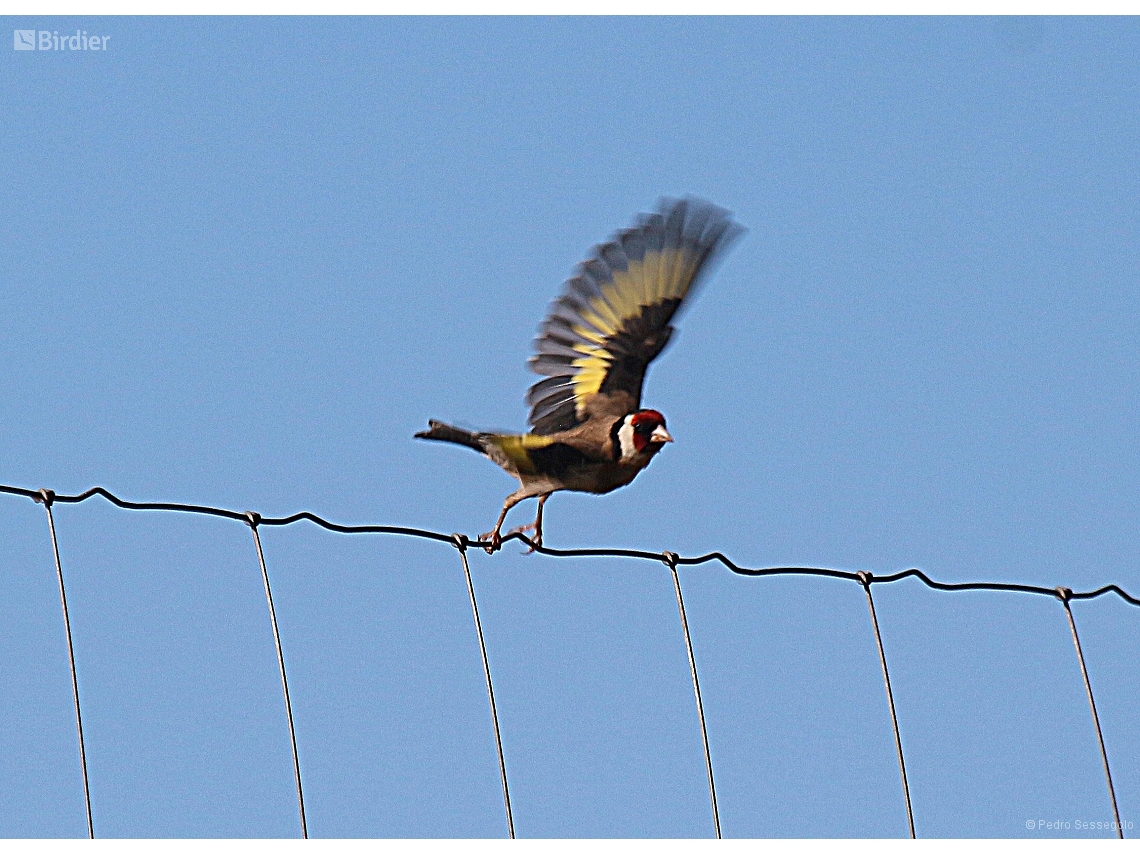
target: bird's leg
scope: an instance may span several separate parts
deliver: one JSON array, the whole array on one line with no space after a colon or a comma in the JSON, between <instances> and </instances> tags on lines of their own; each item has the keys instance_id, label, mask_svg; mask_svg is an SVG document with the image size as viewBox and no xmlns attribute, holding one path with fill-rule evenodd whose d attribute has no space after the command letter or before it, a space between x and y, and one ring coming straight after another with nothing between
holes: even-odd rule
<instances>
[{"instance_id":1,"label":"bird's leg","mask_svg":"<svg viewBox=\"0 0 1140 855\"><path fill-rule=\"evenodd\" d=\"M544 504L551 494L547 493L540 497L538 503L536 519L534 525L535 535L533 541L534 545L530 551L533 552L535 548L541 548L543 542L542 535L542 517Z\"/></svg>"},{"instance_id":2,"label":"bird's leg","mask_svg":"<svg viewBox=\"0 0 1140 855\"><path fill-rule=\"evenodd\" d=\"M489 541L488 545L484 546L487 553L491 554L500 548L502 540L500 531L506 515L512 505L509 497L499 516L494 529L490 532L480 535L480 541Z\"/></svg>"},{"instance_id":3,"label":"bird's leg","mask_svg":"<svg viewBox=\"0 0 1140 855\"><path fill-rule=\"evenodd\" d=\"M539 496L536 518L534 522L514 529L511 533L524 533L530 531L534 531L534 537L531 539L532 545L526 554L529 554L542 546L542 523L543 507L547 499L550 497L551 493L547 493Z\"/></svg>"},{"instance_id":4,"label":"bird's leg","mask_svg":"<svg viewBox=\"0 0 1140 855\"><path fill-rule=\"evenodd\" d=\"M486 553L490 554L501 548L502 537L500 533L502 525L509 510L528 496L521 489L507 497L493 531L480 535L480 541L489 541L488 545L484 546Z\"/></svg>"}]
</instances>

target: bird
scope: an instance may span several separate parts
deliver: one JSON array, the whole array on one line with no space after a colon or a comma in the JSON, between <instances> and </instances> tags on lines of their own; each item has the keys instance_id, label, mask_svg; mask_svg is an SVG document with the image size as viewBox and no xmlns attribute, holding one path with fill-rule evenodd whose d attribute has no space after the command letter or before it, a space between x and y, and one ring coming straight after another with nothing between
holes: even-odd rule
<instances>
[{"instance_id":1,"label":"bird","mask_svg":"<svg viewBox=\"0 0 1140 855\"><path fill-rule=\"evenodd\" d=\"M673 438L660 411L641 407L642 387L648 366L665 348L674 333L672 320L719 257L744 231L726 210L698 198L662 199L655 213L639 215L632 227L615 233L607 242L594 247L589 258L578 265L541 323L528 367L544 377L527 391L530 432L523 434L471 431L434 420L414 437L465 446L489 458L519 481L519 488L507 497L492 532L480 536L480 544L491 554L502 546L501 530L509 510L524 499L538 497L535 522L514 529L509 534L533 532L529 551L542 547L543 505L558 490L605 494L630 483Z\"/></svg>"}]
</instances>

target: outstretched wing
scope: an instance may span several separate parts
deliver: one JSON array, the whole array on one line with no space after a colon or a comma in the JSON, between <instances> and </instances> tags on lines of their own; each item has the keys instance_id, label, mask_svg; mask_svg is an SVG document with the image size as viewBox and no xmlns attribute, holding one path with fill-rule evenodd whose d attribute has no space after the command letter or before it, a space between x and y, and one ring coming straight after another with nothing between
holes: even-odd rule
<instances>
[{"instance_id":1,"label":"outstretched wing","mask_svg":"<svg viewBox=\"0 0 1140 855\"><path fill-rule=\"evenodd\" d=\"M629 412L638 409L646 366L664 349L673 330L669 323L712 259L743 230L731 220L729 212L698 199L662 200L659 213L640 217L636 227L617 233L611 241L595 248L593 257L579 265L575 275L565 283L563 295L555 301L535 340L536 355L528 362L532 370L548 377L532 386L527 395L532 433L547 435L572 428L588 419L587 408L597 396L603 396L615 411Z\"/></svg>"}]
</instances>

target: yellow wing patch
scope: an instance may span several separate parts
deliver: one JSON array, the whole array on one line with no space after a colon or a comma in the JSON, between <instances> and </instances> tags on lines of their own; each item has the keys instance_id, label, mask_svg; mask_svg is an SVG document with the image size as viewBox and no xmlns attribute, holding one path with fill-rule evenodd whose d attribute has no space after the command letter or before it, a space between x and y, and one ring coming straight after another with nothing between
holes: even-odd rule
<instances>
[{"instance_id":1,"label":"yellow wing patch","mask_svg":"<svg viewBox=\"0 0 1140 855\"><path fill-rule=\"evenodd\" d=\"M696 271L693 257L680 248L646 253L643 260L629 264L628 271L614 271L612 279L601 287L601 295L592 299L582 315L583 322L572 326L575 332L595 345L575 344L573 348L584 355L571 363L578 369L573 379L576 408L579 418L584 415L586 400L599 391L609 370L613 357L606 347L606 340L620 331L626 322L638 316L644 308L673 299L684 298Z\"/></svg>"}]
</instances>

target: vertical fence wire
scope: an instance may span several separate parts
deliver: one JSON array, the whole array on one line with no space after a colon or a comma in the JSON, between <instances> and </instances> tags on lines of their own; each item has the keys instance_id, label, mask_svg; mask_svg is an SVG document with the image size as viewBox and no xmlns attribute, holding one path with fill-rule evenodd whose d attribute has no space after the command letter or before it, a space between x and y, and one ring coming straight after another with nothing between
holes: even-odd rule
<instances>
[{"instance_id":1,"label":"vertical fence wire","mask_svg":"<svg viewBox=\"0 0 1140 855\"><path fill-rule=\"evenodd\" d=\"M684 636L694 691L696 706L701 733L715 834L717 840L722 838L712 762L706 723L694 654L677 567L678 555L666 552L663 557L672 574L679 613Z\"/></svg>"},{"instance_id":2,"label":"vertical fence wire","mask_svg":"<svg viewBox=\"0 0 1140 855\"><path fill-rule=\"evenodd\" d=\"M461 557L484 671L497 750L508 831L510 839L516 839L501 735L491 675L472 577L466 552L468 541L465 536L456 533L453 537L453 542Z\"/></svg>"},{"instance_id":3,"label":"vertical fence wire","mask_svg":"<svg viewBox=\"0 0 1140 855\"><path fill-rule=\"evenodd\" d=\"M89 838L95 838L75 655L62 566L52 510L56 502L79 503L99 494L120 508L139 510L165 510L207 514L245 521L252 530L263 581L278 660L290 736L302 835L308 837L295 728L280 637L258 524L286 525L306 518L327 529L345 533L383 532L450 542L460 552L484 670L495 737L509 834L514 840L515 834L501 734L487 652L466 550L473 541L461 534L448 536L438 532L382 525L342 526L307 512L265 520L253 511L241 513L220 508L170 503L139 503L123 501L99 486L77 496L58 496L49 489L34 490L0 485L0 492L28 497L45 506L57 575L69 660ZM624 549L539 550L543 553L559 557L606 555L665 561L671 570L689 662L704 750L714 825L718 839L721 832L709 743L696 665L677 566L719 561L733 572L748 576L793 575L827 576L858 581L864 588L880 660L896 746L911 839L916 837L907 773L887 663L871 589L872 582L888 583L914 576L932 589L947 591L976 590L1025 592L1059 597L1065 609L1094 724L1118 837L1124 836L1101 725L1070 601L1074 599L1092 599L1112 592L1131 605L1140 606L1140 600L1114 584L1076 594L1065 586L1052 589L1013 583L991 582L943 583L931 579L916 568L876 579L866 571L854 573L823 568L786 567L762 569L741 568L718 552L684 560L672 552L654 553Z\"/></svg>"},{"instance_id":4,"label":"vertical fence wire","mask_svg":"<svg viewBox=\"0 0 1140 855\"><path fill-rule=\"evenodd\" d=\"M51 490L43 489L36 500L44 505L46 511L56 570L67 645L78 738L78 745L81 765L88 837L94 840L93 821L83 728L73 642L62 567L52 511L51 509L55 496Z\"/></svg>"},{"instance_id":5,"label":"vertical fence wire","mask_svg":"<svg viewBox=\"0 0 1140 855\"><path fill-rule=\"evenodd\" d=\"M1107 785L1114 816L1116 833L1120 840L1124 837L1106 749L1092 689L1075 622L1070 605L1072 590L1059 586L1057 593L1065 609L1085 688L1097 737Z\"/></svg>"},{"instance_id":6,"label":"vertical fence wire","mask_svg":"<svg viewBox=\"0 0 1140 855\"><path fill-rule=\"evenodd\" d=\"M912 806L900 733L885 654L871 590L872 575L864 571L860 571L857 576L865 591L878 651L892 723L906 807L910 839L916 839Z\"/></svg>"},{"instance_id":7,"label":"vertical fence wire","mask_svg":"<svg viewBox=\"0 0 1140 855\"><path fill-rule=\"evenodd\" d=\"M272 597L271 588L258 531L258 525L261 518L256 512L248 511L246 515L253 536L265 591L278 662L288 726L291 748L302 838L308 839L307 824L299 759L293 716L281 641Z\"/></svg>"}]
</instances>

